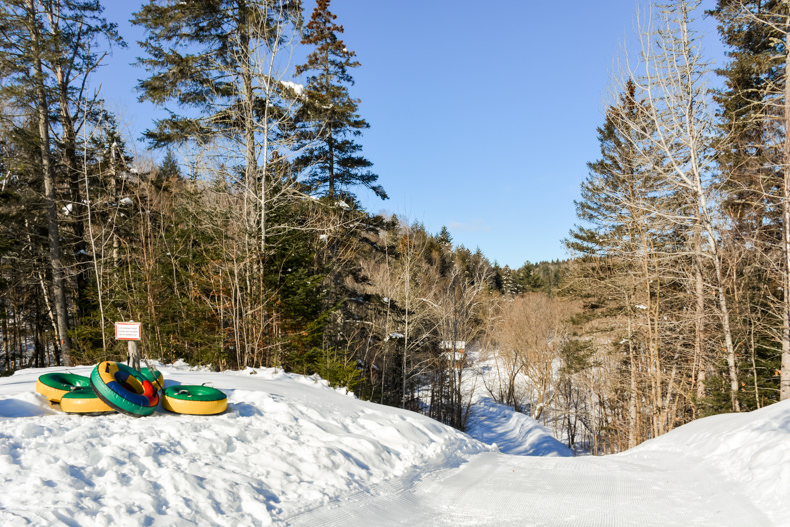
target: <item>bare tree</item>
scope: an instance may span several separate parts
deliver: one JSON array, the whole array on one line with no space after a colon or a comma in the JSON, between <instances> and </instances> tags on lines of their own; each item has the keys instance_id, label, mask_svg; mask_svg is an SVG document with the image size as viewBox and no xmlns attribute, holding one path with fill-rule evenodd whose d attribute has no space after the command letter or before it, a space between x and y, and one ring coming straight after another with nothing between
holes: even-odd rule
<instances>
[{"instance_id":1,"label":"bare tree","mask_svg":"<svg viewBox=\"0 0 790 527\"><path fill-rule=\"evenodd\" d=\"M654 157L653 167L666 184L673 188L679 209L661 211L667 219L687 230L689 239L694 240L690 250L698 269L704 269L709 262L713 269L713 288L716 294L728 368L732 409L737 411L739 407L737 396L739 386L730 316L730 307L726 292L726 278L723 266L718 229L709 186L715 165L712 144L715 128L715 120L706 83L709 67L701 55L697 36L692 27L692 15L701 2L682 0L671 4L654 6L655 26L652 18L640 32L641 56L642 61L639 70L630 70L627 77L635 79L638 90L645 98L644 114L651 124L650 133L642 137L659 157ZM695 288L699 299L701 289L698 284Z\"/></svg>"},{"instance_id":2,"label":"bare tree","mask_svg":"<svg viewBox=\"0 0 790 527\"><path fill-rule=\"evenodd\" d=\"M506 397L505 401L519 411L525 407L522 397L526 397L530 402L529 407L532 418L539 419L556 395L556 384L559 380L559 371L562 360L561 349L567 340L569 327L567 321L576 309L570 301L549 297L542 293L529 293L515 298L505 305L500 317L500 324L496 331L497 355L496 361L501 364L507 375L503 393ZM521 392L516 384L520 381L525 382L525 392Z\"/></svg>"}]
</instances>

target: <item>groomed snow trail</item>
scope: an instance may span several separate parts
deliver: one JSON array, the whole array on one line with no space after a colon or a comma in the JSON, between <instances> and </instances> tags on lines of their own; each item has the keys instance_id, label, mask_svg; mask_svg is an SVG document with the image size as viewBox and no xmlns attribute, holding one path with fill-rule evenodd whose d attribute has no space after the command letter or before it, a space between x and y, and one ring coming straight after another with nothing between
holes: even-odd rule
<instances>
[{"instance_id":1,"label":"groomed snow trail","mask_svg":"<svg viewBox=\"0 0 790 527\"><path fill-rule=\"evenodd\" d=\"M719 475L708 471L693 460L679 458L669 463L663 457L652 463L632 462L627 455L603 458L545 458L512 456L496 453L482 453L458 469L430 475L406 490L382 489L382 495L354 500L350 499L288 519L287 525L294 527L420 526L482 526L501 527L556 526L581 527L654 526L658 527L705 526L769 526L774 524L730 483L724 483Z\"/></svg>"}]
</instances>

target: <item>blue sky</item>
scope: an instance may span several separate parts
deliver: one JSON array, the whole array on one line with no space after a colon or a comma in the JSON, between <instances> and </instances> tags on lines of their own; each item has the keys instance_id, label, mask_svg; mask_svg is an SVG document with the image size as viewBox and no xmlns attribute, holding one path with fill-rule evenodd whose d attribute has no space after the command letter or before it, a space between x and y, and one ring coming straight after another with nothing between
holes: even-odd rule
<instances>
[{"instance_id":1,"label":"blue sky","mask_svg":"<svg viewBox=\"0 0 790 527\"><path fill-rule=\"evenodd\" d=\"M391 199L382 201L366 191L358 192L368 211L395 213L436 233L447 225L455 244L481 250L490 260L515 268L526 262L567 258L562 241L576 222L574 203L587 172L586 163L599 157L596 129L602 122L616 62L623 54L623 42L632 39L639 0L568 0L561 2L510 0L488 3L464 0L333 0L330 7L346 30L343 37L348 49L355 51L362 66L353 71L352 96L361 100L360 113L371 125L359 142ZM117 24L129 47L115 50L98 76L108 107L117 113L129 134L137 139L158 114L151 106L137 103L135 85L145 72L129 65L141 54L135 42L143 35L126 22L142 1L105 1L107 19ZM710 34L704 44L714 53L720 53L712 21L706 21ZM704 0L703 8L713 8L714 0Z\"/></svg>"}]
</instances>

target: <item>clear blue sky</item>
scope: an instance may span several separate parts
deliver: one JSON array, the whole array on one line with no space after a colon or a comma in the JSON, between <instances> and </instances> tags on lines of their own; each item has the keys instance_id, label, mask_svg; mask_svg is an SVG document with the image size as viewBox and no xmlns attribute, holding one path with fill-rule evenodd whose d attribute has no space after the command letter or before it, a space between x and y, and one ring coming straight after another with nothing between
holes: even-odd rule
<instances>
[{"instance_id":1,"label":"clear blue sky","mask_svg":"<svg viewBox=\"0 0 790 527\"><path fill-rule=\"evenodd\" d=\"M481 250L492 261L515 268L526 262L566 258L561 241L576 222L574 203L587 172L586 163L599 157L596 129L602 123L615 63L622 55L623 42L632 38L639 0L568 0L561 2L514 0L487 3L467 0L332 0L331 9L345 29L344 39L348 49L356 51L361 67L351 71L356 83L350 94L361 100L360 113L371 125L359 142L391 199L383 202L367 191L358 193L368 211L393 213L424 224L434 234L447 225L455 244ZM135 85L145 72L129 65L141 53L136 44L143 34L126 22L142 3L138 0L107 0L105 17L116 24L130 47L115 50L100 73L103 96L134 138L138 138L158 113L151 106L136 103ZM721 51L709 19L706 45L715 55ZM703 7L713 8L714 0L704 0ZM308 18L313 2L305 0Z\"/></svg>"}]
</instances>

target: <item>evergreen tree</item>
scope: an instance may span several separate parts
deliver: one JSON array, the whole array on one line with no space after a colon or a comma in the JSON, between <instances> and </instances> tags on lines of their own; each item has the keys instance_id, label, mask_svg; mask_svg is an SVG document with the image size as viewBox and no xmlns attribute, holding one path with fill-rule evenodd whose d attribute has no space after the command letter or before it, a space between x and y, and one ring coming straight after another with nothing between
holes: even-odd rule
<instances>
[{"instance_id":1,"label":"evergreen tree","mask_svg":"<svg viewBox=\"0 0 790 527\"><path fill-rule=\"evenodd\" d=\"M177 160L172 150L168 150L165 157L160 164L157 177L164 180L175 179L183 179L182 173Z\"/></svg>"},{"instance_id":2,"label":"evergreen tree","mask_svg":"<svg viewBox=\"0 0 790 527\"><path fill-rule=\"evenodd\" d=\"M619 349L622 353L621 383L628 387L619 399L627 422L628 446L636 446L648 428L655 434L674 425L674 416L659 411L649 417L650 423L642 423L644 391L659 399L670 389L660 375L669 336L659 321L672 294L662 266L671 253L669 242L673 234L673 224L662 221L665 216L676 212L672 190L658 176L650 141L651 128L645 118L649 113L647 105L638 99L635 83L628 80L617 104L608 109L603 126L598 128L601 156L598 161L588 164L589 174L581 187L582 200L576 202L577 215L585 224L574 229L565 244L579 257L571 286L575 294L586 301L588 311L599 317L621 317L627 321L625 334L615 337L628 345ZM552 264L547 269L551 281Z\"/></svg>"},{"instance_id":3,"label":"evergreen tree","mask_svg":"<svg viewBox=\"0 0 790 527\"><path fill-rule=\"evenodd\" d=\"M438 238L439 243L444 247L448 249L452 249L452 243L453 239L449 231L446 226L442 226Z\"/></svg>"},{"instance_id":4,"label":"evergreen tree","mask_svg":"<svg viewBox=\"0 0 790 527\"><path fill-rule=\"evenodd\" d=\"M299 24L301 13L300 0L252 1L220 0L195 0L187 2L172 2L164 0L152 0L134 14L133 23L146 28L147 36L140 46L148 55L137 60L152 74L139 83L140 98L160 105L172 100L183 108L197 110L200 116L171 113L169 118L157 121L154 128L145 134L156 148L192 140L205 143L222 134L245 137L249 144L252 139L254 120L262 118L267 104L272 104L278 83L264 73L262 77L256 54L263 50L273 50L286 39L285 24Z\"/></svg>"},{"instance_id":5,"label":"evergreen tree","mask_svg":"<svg viewBox=\"0 0 790 527\"><path fill-rule=\"evenodd\" d=\"M184 111L159 121L146 134L154 147L165 147L185 143L193 147L205 169L193 162L193 174L213 180L215 189L223 191L215 201L227 208L217 214L232 221L223 226L225 236L221 245L226 260L234 262L235 268L222 270L223 283L231 284L228 301L235 308L223 313L231 319L232 335L228 342L239 366L264 364L272 367L268 353L280 322L274 311L276 292L268 289L270 272L278 272L276 253L288 226L274 223L280 217L278 209L295 194L289 166L282 153L289 150L290 104L286 97L295 95L286 82L281 82L277 69L281 64L283 51L301 26L301 4L299 0L198 0L186 2L157 0L144 4L133 21L147 29L147 39L141 44L147 55L138 61L148 69L150 75L140 82L141 98L162 105L173 101Z\"/></svg>"},{"instance_id":6,"label":"evergreen tree","mask_svg":"<svg viewBox=\"0 0 790 527\"><path fill-rule=\"evenodd\" d=\"M104 9L98 0L59 0L41 3L43 14L48 22L46 29L51 48L46 64L51 77L52 103L57 103L57 111L54 115L53 124L54 140L58 147L57 178L68 183L67 199L69 212L64 222L67 228L63 230L66 252L75 256L74 272L76 291L76 324L86 313L90 268L90 254L86 239L87 221L82 187L85 171L90 169L82 164L84 160L93 156L86 151L90 145L83 144L79 132L89 127L103 126L114 118L102 109L102 102L97 93L91 93L84 88L91 75L97 70L106 54L98 48L100 41L105 41L107 45L126 45L116 32L116 25L109 23L101 16Z\"/></svg>"},{"instance_id":7,"label":"evergreen tree","mask_svg":"<svg viewBox=\"0 0 790 527\"><path fill-rule=\"evenodd\" d=\"M148 36L140 45L147 54L137 62L148 70L149 76L139 83L140 98L163 106L174 101L182 111L181 115L171 110L168 118L159 120L145 134L155 148L162 148L188 143L214 158L221 149L221 166L215 169L215 177L229 177L233 189L241 189L244 199L242 220L248 235L258 237L258 251L264 254L267 234L266 207L272 200L269 175L277 168L270 167L279 159L278 149L288 148L282 142L289 126L289 104L283 97L291 94L285 83L280 81L276 69L281 51L301 24L301 0L197 0L186 2L152 0L135 13L133 23L145 27Z\"/></svg>"},{"instance_id":8,"label":"evergreen tree","mask_svg":"<svg viewBox=\"0 0 790 527\"><path fill-rule=\"evenodd\" d=\"M97 99L85 95L85 82L101 60L95 49L99 36L105 36L112 42L120 42L113 26L100 17L102 8L97 0L10 0L0 5L0 72L1 77L0 96L26 117L8 120L16 126L23 122L25 127L35 119L38 134L20 134L37 145L39 159L37 163L42 177L46 222L51 284L49 293L59 342L62 347L64 361L68 363L71 350L70 330L71 326L68 274L76 256L77 272L78 309L86 287L84 234L82 222L77 149L77 129L99 111L88 103ZM67 229L63 228L66 223L70 224L74 235L70 242L75 244L73 252L63 245ZM62 189L66 183L70 192L65 204ZM66 221L60 215L63 208L72 215Z\"/></svg>"},{"instance_id":9,"label":"evergreen tree","mask_svg":"<svg viewBox=\"0 0 790 527\"><path fill-rule=\"evenodd\" d=\"M343 26L335 23L336 16L329 11L330 0L318 0L310 21L307 25L302 43L316 48L308 55L306 63L296 67L296 75L308 74L302 106L298 112L297 148L302 152L295 161L295 168L303 174L308 185L333 200L344 194L354 197L349 191L353 186L361 185L371 189L380 198L387 199L387 194L381 186L375 184L379 177L368 170L373 164L360 154L361 146L354 140L370 125L357 114L358 101L350 97L348 86L354 83L348 70L361 65L354 58L357 54L348 50L338 35L344 31Z\"/></svg>"},{"instance_id":10,"label":"evergreen tree","mask_svg":"<svg viewBox=\"0 0 790 527\"><path fill-rule=\"evenodd\" d=\"M571 236L566 242L567 247L578 254L593 256L620 256L632 254L640 240L635 237L639 230L633 224L639 221L634 215L639 213L644 216L659 210L657 203L650 203L650 197L658 194L659 190L646 162L644 149L648 148L642 137L648 133L644 130L631 130L631 124L641 121L645 110L637 99L635 84L629 79L618 104L608 109L603 127L598 128L598 139L601 145L601 159L593 163L588 163L589 176L581 185L581 200L576 202L577 217L585 223L571 231Z\"/></svg>"},{"instance_id":11,"label":"evergreen tree","mask_svg":"<svg viewBox=\"0 0 790 527\"><path fill-rule=\"evenodd\" d=\"M729 49L727 55L730 61L716 72L725 79L725 87L717 92L716 99L720 106L722 119L721 125L722 135L728 139L720 144L718 160L722 168L722 187L725 191L723 202L726 213L737 223L738 231L751 234L758 230L770 213L771 196L764 189L774 189L782 178L776 167L782 164L781 134L778 129L780 122L774 117L766 119L766 115L775 115L784 82L784 49L783 35L775 28L784 26L782 3L772 0L719 0L716 8L710 12L719 22L718 30L723 42ZM744 8L751 16L745 15Z\"/></svg>"},{"instance_id":12,"label":"evergreen tree","mask_svg":"<svg viewBox=\"0 0 790 527\"><path fill-rule=\"evenodd\" d=\"M755 345L750 353L741 353L740 371L751 378L744 388L746 393L740 396L748 408L760 407L760 399L773 402L779 378L773 373L781 371L780 397L790 397L790 290L787 285L790 272L786 259L790 251L785 239L790 229L786 220L790 196L787 157L787 124L790 120L786 107L787 92L787 32L788 10L786 2L747 0L743 1L719 0L711 13L719 22L718 31L728 50L729 62L717 72L725 79L725 87L716 93L721 115L719 154L721 201L723 210L733 227L728 233L729 250L736 256L732 287L738 300L750 299L751 303L740 307L738 323L742 341ZM782 358L772 350L782 348Z\"/></svg>"}]
</instances>

